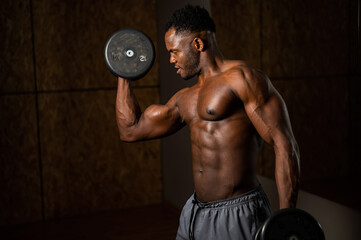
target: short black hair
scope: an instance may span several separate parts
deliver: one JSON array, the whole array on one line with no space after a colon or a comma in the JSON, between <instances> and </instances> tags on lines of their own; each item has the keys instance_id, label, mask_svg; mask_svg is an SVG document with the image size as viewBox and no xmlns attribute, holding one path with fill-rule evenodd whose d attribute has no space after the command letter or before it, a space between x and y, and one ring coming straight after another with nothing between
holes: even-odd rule
<instances>
[{"instance_id":1,"label":"short black hair","mask_svg":"<svg viewBox=\"0 0 361 240\"><path fill-rule=\"evenodd\" d=\"M174 12L169 20L166 24L165 29L166 33L170 28L174 27L177 33L184 32L188 31L192 33L204 31L208 31L215 32L216 30L215 24L211 17L206 9L199 6L186 5L184 8L179 9Z\"/></svg>"}]
</instances>

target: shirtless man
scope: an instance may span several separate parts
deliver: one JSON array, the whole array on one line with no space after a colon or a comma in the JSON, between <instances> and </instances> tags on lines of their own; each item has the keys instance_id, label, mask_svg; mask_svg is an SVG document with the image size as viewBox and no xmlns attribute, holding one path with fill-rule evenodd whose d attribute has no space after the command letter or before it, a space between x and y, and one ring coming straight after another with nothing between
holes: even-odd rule
<instances>
[{"instance_id":1,"label":"shirtless man","mask_svg":"<svg viewBox=\"0 0 361 240\"><path fill-rule=\"evenodd\" d=\"M270 207L266 196L256 177L256 163L260 153L263 141L272 145L275 151L276 161L275 177L278 191L280 208L295 207L297 198L299 178L299 150L293 135L285 103L266 75L250 66L244 61L227 60L222 55L216 43L214 22L204 8L187 6L182 9L175 11L166 26L165 41L167 50L170 54L170 62L177 69L177 73L185 80L198 75L198 81L194 86L180 90L164 105L151 105L142 113L128 81L118 77L118 90L116 102L116 116L121 140L130 142L158 138L172 134L187 124L189 125L192 151L192 163L195 192L186 203L181 214L177 239L253 239L256 229L270 216Z\"/></svg>"}]
</instances>

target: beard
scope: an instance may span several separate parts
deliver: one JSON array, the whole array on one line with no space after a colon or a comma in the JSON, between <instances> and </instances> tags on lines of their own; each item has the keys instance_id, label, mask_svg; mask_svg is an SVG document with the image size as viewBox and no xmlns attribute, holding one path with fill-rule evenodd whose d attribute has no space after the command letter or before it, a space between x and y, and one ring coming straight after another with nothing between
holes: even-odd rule
<instances>
[{"instance_id":1,"label":"beard","mask_svg":"<svg viewBox=\"0 0 361 240\"><path fill-rule=\"evenodd\" d=\"M189 48L186 55L187 57L186 62L183 68L182 69L181 77L185 80L188 80L199 74L199 68L200 60L199 55L193 52L191 48Z\"/></svg>"}]
</instances>

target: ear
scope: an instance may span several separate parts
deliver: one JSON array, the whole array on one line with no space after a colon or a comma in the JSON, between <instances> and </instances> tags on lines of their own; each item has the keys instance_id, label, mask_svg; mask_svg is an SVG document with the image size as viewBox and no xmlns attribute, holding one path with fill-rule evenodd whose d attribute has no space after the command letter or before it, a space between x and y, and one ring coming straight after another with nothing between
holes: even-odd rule
<instances>
[{"instance_id":1,"label":"ear","mask_svg":"<svg viewBox=\"0 0 361 240\"><path fill-rule=\"evenodd\" d=\"M192 42L192 46L193 50L201 52L205 50L205 43L201 38L195 37L197 38L194 38Z\"/></svg>"}]
</instances>

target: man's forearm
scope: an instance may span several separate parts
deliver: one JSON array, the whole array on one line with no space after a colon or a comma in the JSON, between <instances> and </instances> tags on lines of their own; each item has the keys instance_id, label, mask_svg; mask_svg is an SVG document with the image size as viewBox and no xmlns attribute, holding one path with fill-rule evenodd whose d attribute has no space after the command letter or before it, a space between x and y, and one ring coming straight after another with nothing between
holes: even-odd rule
<instances>
[{"instance_id":1,"label":"man's forearm","mask_svg":"<svg viewBox=\"0 0 361 240\"><path fill-rule=\"evenodd\" d=\"M129 137L129 129L137 123L141 114L141 111L138 103L132 91L129 81L118 77L118 87L116 101L116 115L117 123L121 139L127 141Z\"/></svg>"},{"instance_id":2,"label":"man's forearm","mask_svg":"<svg viewBox=\"0 0 361 240\"><path fill-rule=\"evenodd\" d=\"M295 142L290 149L279 149L276 152L276 162L275 175L279 197L279 201L280 209L296 207L297 200L299 187L300 174L299 157L299 153L297 144Z\"/></svg>"}]
</instances>

